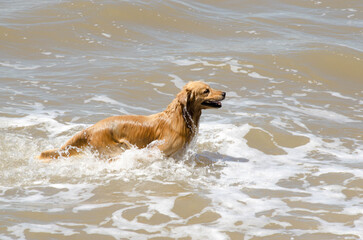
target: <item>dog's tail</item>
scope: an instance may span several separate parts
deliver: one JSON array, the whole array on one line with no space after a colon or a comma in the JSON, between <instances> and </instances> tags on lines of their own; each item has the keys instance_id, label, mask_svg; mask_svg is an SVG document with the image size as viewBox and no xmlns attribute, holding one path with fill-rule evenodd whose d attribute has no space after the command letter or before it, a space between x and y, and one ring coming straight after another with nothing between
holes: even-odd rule
<instances>
[{"instance_id":1,"label":"dog's tail","mask_svg":"<svg viewBox=\"0 0 363 240\"><path fill-rule=\"evenodd\" d=\"M37 157L39 160L54 159L59 158L61 156L60 149L54 149L50 150L44 151Z\"/></svg>"},{"instance_id":2,"label":"dog's tail","mask_svg":"<svg viewBox=\"0 0 363 240\"><path fill-rule=\"evenodd\" d=\"M73 155L79 154L81 149L87 145L87 141L88 135L86 131L87 130L84 130L78 133L66 142L61 148L44 151L37 157L38 159L43 161L46 162L50 161L52 159L56 159L60 157L69 157Z\"/></svg>"}]
</instances>

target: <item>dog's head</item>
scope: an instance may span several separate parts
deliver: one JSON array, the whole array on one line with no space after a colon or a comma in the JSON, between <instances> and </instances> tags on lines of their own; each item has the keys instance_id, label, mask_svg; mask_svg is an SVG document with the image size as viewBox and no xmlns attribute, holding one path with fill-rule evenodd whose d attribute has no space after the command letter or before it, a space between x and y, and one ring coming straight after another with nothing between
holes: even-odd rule
<instances>
[{"instance_id":1,"label":"dog's head","mask_svg":"<svg viewBox=\"0 0 363 240\"><path fill-rule=\"evenodd\" d=\"M178 94L178 98L180 102L186 106L196 109L200 109L219 108L222 106L221 101L225 99L226 94L225 92L212 89L209 85L203 82L199 81L190 82L184 86L180 93Z\"/></svg>"}]
</instances>

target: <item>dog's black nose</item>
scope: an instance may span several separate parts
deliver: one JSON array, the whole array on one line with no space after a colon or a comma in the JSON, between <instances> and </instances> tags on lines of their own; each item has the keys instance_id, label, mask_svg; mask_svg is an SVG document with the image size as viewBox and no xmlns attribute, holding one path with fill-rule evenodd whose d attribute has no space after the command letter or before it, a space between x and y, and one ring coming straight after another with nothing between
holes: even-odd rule
<instances>
[{"instance_id":1,"label":"dog's black nose","mask_svg":"<svg viewBox=\"0 0 363 240\"><path fill-rule=\"evenodd\" d=\"M223 99L224 97L225 99L226 93L227 92L222 92Z\"/></svg>"}]
</instances>

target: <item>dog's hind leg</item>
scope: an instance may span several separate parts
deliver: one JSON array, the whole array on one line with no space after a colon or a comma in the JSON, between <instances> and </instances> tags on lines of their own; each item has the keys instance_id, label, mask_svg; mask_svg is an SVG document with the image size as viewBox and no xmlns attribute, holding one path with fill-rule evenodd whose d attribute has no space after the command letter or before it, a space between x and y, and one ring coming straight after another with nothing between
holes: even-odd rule
<instances>
[{"instance_id":1,"label":"dog's hind leg","mask_svg":"<svg viewBox=\"0 0 363 240\"><path fill-rule=\"evenodd\" d=\"M38 156L38 159L45 161L43 162L47 162L51 159L56 159L60 157L67 157L79 154L80 150L85 147L88 143L87 138L88 136L86 130L84 130L78 133L66 142L61 148L44 151Z\"/></svg>"},{"instance_id":2,"label":"dog's hind leg","mask_svg":"<svg viewBox=\"0 0 363 240\"><path fill-rule=\"evenodd\" d=\"M116 160L114 159L125 151L125 150L130 149L133 147L127 140L122 139L114 142L112 144L110 143L105 147L96 149L99 154L99 157L107 160L110 162L114 160Z\"/></svg>"},{"instance_id":3,"label":"dog's hind leg","mask_svg":"<svg viewBox=\"0 0 363 240\"><path fill-rule=\"evenodd\" d=\"M121 139L117 141L117 147L118 147L124 150L132 148L132 145L128 141L124 139Z\"/></svg>"}]
</instances>

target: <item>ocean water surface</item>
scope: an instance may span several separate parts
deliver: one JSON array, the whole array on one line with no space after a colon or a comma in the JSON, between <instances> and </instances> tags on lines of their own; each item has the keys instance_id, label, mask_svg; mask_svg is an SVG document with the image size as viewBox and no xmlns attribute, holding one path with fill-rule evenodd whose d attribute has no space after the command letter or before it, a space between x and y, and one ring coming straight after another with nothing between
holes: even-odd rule
<instances>
[{"instance_id":1,"label":"ocean water surface","mask_svg":"<svg viewBox=\"0 0 363 240\"><path fill-rule=\"evenodd\" d=\"M357 240L363 237L363 2L351 0L252 1L182 0L159 1L75 0L0 1L0 239L200 239ZM35 158L41 151L58 147L77 132L109 116L128 114L148 115L164 110L185 83L197 80L205 81L213 87L228 92L221 109L203 111L198 137L182 159L167 158L155 150L129 149L109 164L88 153L78 157L42 163Z\"/></svg>"}]
</instances>

